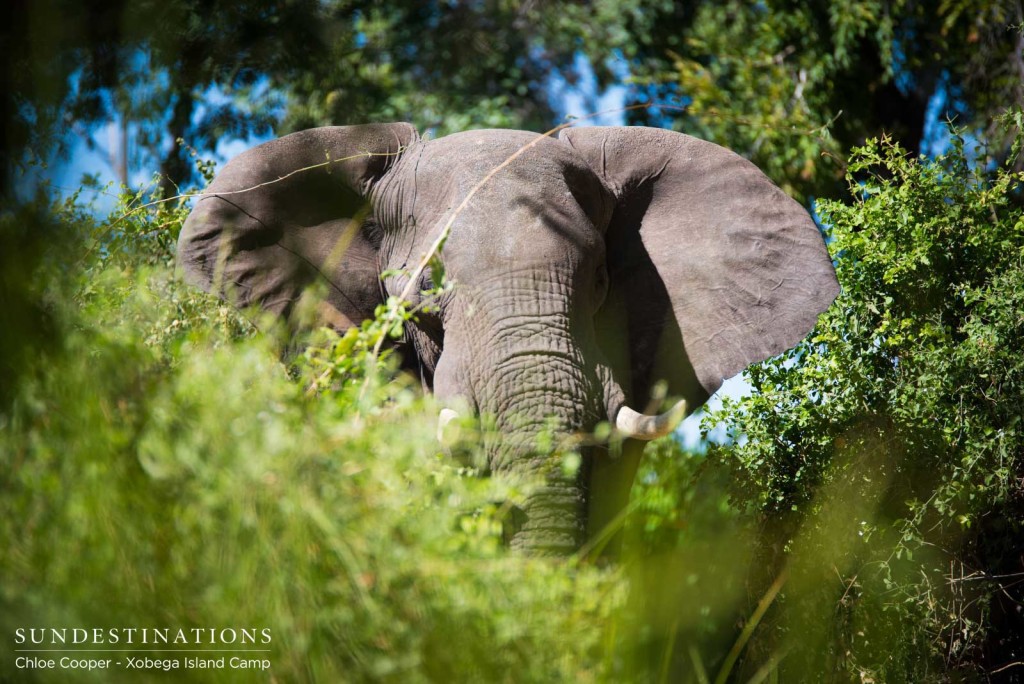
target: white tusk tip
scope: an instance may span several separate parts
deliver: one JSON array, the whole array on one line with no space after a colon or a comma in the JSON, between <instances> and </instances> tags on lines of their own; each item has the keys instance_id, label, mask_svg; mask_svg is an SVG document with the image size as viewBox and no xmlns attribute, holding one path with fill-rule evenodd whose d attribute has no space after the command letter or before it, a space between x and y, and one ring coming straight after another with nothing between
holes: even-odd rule
<instances>
[{"instance_id":1,"label":"white tusk tip","mask_svg":"<svg viewBox=\"0 0 1024 684\"><path fill-rule=\"evenodd\" d=\"M437 440L444 446L450 446L455 440L455 436L451 430L446 429L452 421L459 418L459 414L451 408L442 408L439 414L437 432Z\"/></svg>"},{"instance_id":2,"label":"white tusk tip","mask_svg":"<svg viewBox=\"0 0 1024 684\"><path fill-rule=\"evenodd\" d=\"M688 406L686 400L680 400L668 411L656 416L649 416L641 414L625 405L621 407L616 417L616 429L624 436L640 440L653 440L671 434L688 413Z\"/></svg>"}]
</instances>

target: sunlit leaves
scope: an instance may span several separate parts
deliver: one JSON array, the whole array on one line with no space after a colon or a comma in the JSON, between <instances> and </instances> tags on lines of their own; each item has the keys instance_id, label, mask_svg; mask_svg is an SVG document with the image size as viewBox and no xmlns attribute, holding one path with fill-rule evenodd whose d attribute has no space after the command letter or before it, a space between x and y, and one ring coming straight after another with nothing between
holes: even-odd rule
<instances>
[{"instance_id":1,"label":"sunlit leaves","mask_svg":"<svg viewBox=\"0 0 1024 684\"><path fill-rule=\"evenodd\" d=\"M879 676L917 680L931 657L964 664L977 655L986 624L963 611L999 599L1009 589L1002 583L976 581L969 595L945 590L956 585L949 564L963 563L993 576L1019 567L1015 549L1019 535L1024 440L1019 407L1024 405L1024 236L1020 198L1024 177L980 158L954 130L951 152L933 162L911 156L887 138L854 150L848 172L853 203L819 202L818 211L827 226L842 293L808 338L796 349L750 370L754 394L727 406L709 420L747 438L713 452L736 465L736 501L757 502L799 559L799 537L810 534L820 548L811 565L828 559L863 583L884 577L887 594L862 600L880 606L913 628L891 632L887 638L918 644L905 662L884 666L872 663L874 647L845 654L851 665ZM827 514L839 494L862 497L845 518ZM850 544L833 549L829 540L848 535Z\"/></svg>"}]
</instances>

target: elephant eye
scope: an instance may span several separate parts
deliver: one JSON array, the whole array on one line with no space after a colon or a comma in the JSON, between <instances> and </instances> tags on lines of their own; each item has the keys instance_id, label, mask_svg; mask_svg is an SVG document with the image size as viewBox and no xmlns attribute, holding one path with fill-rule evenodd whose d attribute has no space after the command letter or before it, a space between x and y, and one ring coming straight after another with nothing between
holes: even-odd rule
<instances>
[{"instance_id":1,"label":"elephant eye","mask_svg":"<svg viewBox=\"0 0 1024 684\"><path fill-rule=\"evenodd\" d=\"M595 284L597 299L597 308L602 305L607 295L609 287L609 277L606 265L602 263L597 269L595 277Z\"/></svg>"}]
</instances>

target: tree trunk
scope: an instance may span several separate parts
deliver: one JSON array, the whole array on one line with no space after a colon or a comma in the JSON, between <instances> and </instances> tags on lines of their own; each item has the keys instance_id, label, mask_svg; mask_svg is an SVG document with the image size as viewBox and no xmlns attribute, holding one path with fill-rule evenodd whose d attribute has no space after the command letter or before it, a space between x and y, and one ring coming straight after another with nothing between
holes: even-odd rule
<instances>
[{"instance_id":1,"label":"tree trunk","mask_svg":"<svg viewBox=\"0 0 1024 684\"><path fill-rule=\"evenodd\" d=\"M187 153L178 140L184 138L191 122L194 106L194 102L190 87L180 86L178 91L171 119L168 124L167 130L172 142L172 147L162 161L160 186L165 198L180 194L180 187L186 183L191 177Z\"/></svg>"}]
</instances>

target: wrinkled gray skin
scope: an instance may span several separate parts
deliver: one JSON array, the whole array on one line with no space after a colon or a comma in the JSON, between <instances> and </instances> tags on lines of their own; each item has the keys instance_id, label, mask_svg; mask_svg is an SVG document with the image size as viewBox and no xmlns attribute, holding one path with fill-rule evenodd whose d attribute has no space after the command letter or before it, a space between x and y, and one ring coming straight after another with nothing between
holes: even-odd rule
<instances>
[{"instance_id":1,"label":"wrinkled gray skin","mask_svg":"<svg viewBox=\"0 0 1024 684\"><path fill-rule=\"evenodd\" d=\"M257 304L284 317L291 316L303 291L316 280L326 280L329 292L320 307L323 322L341 331L371 316L385 295L398 295L408 282L402 277L379 278L384 269L412 270L474 185L523 146L536 143L487 182L455 220L441 258L455 288L408 330L402 354L439 398L494 417L505 438L486 445L491 472L540 475L545 482L513 517L506 533L511 546L541 553L569 553L607 524L625 506L643 445L630 439L618 458L595 446L586 451L579 475L568 477L549 454L536 452L535 435L552 422L566 435L615 418L624 403L643 413L657 381L665 380L671 397L686 399L692 412L728 377L799 342L839 291L833 268L818 230L806 212L744 159L720 147L678 133L646 128L588 128L564 130L557 139L514 130L475 130L425 142L408 123L317 128L293 134L246 151L223 169L187 220L179 241L179 258L187 279L242 306ZM331 165L286 175L330 159Z\"/></svg>"}]
</instances>

